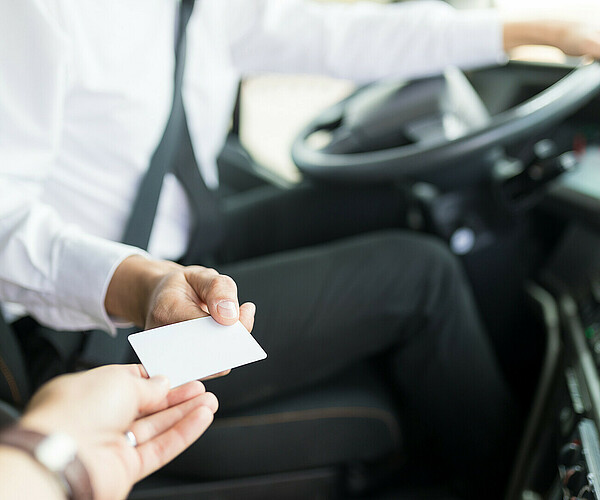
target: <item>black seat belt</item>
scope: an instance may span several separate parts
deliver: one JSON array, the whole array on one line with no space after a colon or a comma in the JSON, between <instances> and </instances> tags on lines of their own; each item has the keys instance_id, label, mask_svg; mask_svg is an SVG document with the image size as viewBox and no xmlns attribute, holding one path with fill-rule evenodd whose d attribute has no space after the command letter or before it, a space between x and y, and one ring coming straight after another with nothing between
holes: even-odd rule
<instances>
[{"instance_id":1,"label":"black seat belt","mask_svg":"<svg viewBox=\"0 0 600 500\"><path fill-rule=\"evenodd\" d=\"M140 184L134 204L121 242L144 249L147 249L164 177L167 172L173 169L177 153L186 122L183 105L182 90L186 51L186 27L194 7L195 0L182 0L179 14L178 33L175 51L175 67L173 101L170 115L162 138L150 162L150 166Z\"/></svg>"},{"instance_id":2,"label":"black seat belt","mask_svg":"<svg viewBox=\"0 0 600 500\"><path fill-rule=\"evenodd\" d=\"M211 194L205 186L193 157L182 99L182 90L186 51L186 28L194 7L195 0L181 0L175 51L174 89L172 107L163 136L153 155L148 169L140 184L134 204L122 239L123 243L147 249L155 217L164 177L171 170L178 177L188 196L193 212L197 210L197 205L202 203L197 199ZM109 337L105 332L99 331L90 332L79 360L83 366L95 366L108 363L120 363L129 361L128 357L131 352L126 336L140 328L118 329L116 338ZM183 165L184 160L188 165Z\"/></svg>"}]
</instances>

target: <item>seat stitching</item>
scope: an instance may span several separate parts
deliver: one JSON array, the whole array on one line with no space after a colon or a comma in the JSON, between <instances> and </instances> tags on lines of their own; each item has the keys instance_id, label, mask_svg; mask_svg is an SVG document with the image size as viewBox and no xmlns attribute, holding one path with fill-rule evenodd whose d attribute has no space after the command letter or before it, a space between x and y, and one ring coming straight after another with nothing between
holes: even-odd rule
<instances>
[{"instance_id":1,"label":"seat stitching","mask_svg":"<svg viewBox=\"0 0 600 500\"><path fill-rule=\"evenodd\" d=\"M338 408L328 408L304 410L264 415L233 417L220 417L213 423L213 428L238 427L247 427L263 425L287 423L314 419L353 418L372 418L382 421L387 427L395 443L399 442L399 431L395 416L389 412L384 410L372 408L350 407L340 407Z\"/></svg>"},{"instance_id":2,"label":"seat stitching","mask_svg":"<svg viewBox=\"0 0 600 500\"><path fill-rule=\"evenodd\" d=\"M14 402L20 406L22 403L22 398L14 377L10 369L3 358L0 354L0 371L6 380Z\"/></svg>"}]
</instances>

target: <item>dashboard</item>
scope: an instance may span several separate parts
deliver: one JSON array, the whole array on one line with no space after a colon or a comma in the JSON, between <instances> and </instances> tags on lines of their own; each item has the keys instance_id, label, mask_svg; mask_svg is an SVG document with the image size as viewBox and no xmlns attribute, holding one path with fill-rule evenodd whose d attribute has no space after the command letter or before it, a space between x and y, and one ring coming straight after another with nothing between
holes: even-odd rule
<instances>
[{"instance_id":1,"label":"dashboard","mask_svg":"<svg viewBox=\"0 0 600 500\"><path fill-rule=\"evenodd\" d=\"M549 193L544 202L544 208L555 211L560 210L564 216L581 220L600 229L600 140L586 147L580 156L577 168L561 177L550 189Z\"/></svg>"},{"instance_id":2,"label":"dashboard","mask_svg":"<svg viewBox=\"0 0 600 500\"><path fill-rule=\"evenodd\" d=\"M521 166L531 167L537 161L533 152L540 140L549 139L556 146L555 155L571 150L577 165L537 188L541 197L534 196L534 224L541 221L555 231L549 253L526 288L545 332L545 354L534 396L506 496L507 500L559 500L600 499L600 119L600 98L596 97L591 103L564 122L542 134L506 150L507 156ZM507 84L502 94L491 95L486 103L501 109L511 102L528 96L517 95L516 87ZM535 68L525 70L525 79L535 91L538 76ZM493 81L489 73L475 76L483 87ZM528 189L532 186L526 183L519 185Z\"/></svg>"},{"instance_id":3,"label":"dashboard","mask_svg":"<svg viewBox=\"0 0 600 500\"><path fill-rule=\"evenodd\" d=\"M529 442L522 446L517 473L507 498L557 499L600 499L600 229L600 143L595 136L600 129L588 129L590 141L578 154L578 167L554 180L540 208L551 212L564 220L567 227L540 274L536 287L543 296L548 335L545 372L541 377L538 393L538 406L533 408L529 423ZM568 128L577 149L581 144L583 135Z\"/></svg>"}]
</instances>

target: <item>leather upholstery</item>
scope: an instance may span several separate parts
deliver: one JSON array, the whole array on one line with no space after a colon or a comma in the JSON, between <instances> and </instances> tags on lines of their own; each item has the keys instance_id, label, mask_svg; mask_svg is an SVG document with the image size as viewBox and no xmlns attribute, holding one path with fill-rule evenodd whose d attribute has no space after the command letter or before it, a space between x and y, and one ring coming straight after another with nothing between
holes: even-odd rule
<instances>
[{"instance_id":1,"label":"leather upholstery","mask_svg":"<svg viewBox=\"0 0 600 500\"><path fill-rule=\"evenodd\" d=\"M402 435L392 400L371 371L363 368L315 388L241 411L217 416L214 423L195 445L166 468L170 474L207 479L219 479L248 476L375 460L400 450L402 443Z\"/></svg>"}]
</instances>

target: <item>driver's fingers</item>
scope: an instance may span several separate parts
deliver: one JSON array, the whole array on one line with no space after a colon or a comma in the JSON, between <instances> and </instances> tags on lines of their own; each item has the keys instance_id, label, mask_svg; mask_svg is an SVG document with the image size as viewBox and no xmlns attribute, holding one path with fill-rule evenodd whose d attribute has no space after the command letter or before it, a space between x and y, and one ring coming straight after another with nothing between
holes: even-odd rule
<instances>
[{"instance_id":1,"label":"driver's fingers","mask_svg":"<svg viewBox=\"0 0 600 500\"><path fill-rule=\"evenodd\" d=\"M256 310L256 306L251 302L247 302L240 306L239 316L239 320L248 331L251 332L253 328Z\"/></svg>"},{"instance_id":2,"label":"driver's fingers","mask_svg":"<svg viewBox=\"0 0 600 500\"><path fill-rule=\"evenodd\" d=\"M237 293L237 287L233 279L228 276L222 275L213 269L209 269L193 266L189 266L185 271L187 280L194 289L200 301L207 305L210 315L218 322L225 325L230 325L236 322L239 316L239 307Z\"/></svg>"},{"instance_id":3,"label":"driver's fingers","mask_svg":"<svg viewBox=\"0 0 600 500\"><path fill-rule=\"evenodd\" d=\"M122 393L127 396L127 410L131 410L133 414L142 415L154 412L163 402L166 398L170 387L170 381L164 376L160 375L148 378L144 377L140 365L133 364L127 365L115 365L101 366L80 375L91 380L90 390L102 388L102 384L119 388Z\"/></svg>"},{"instance_id":4,"label":"driver's fingers","mask_svg":"<svg viewBox=\"0 0 600 500\"><path fill-rule=\"evenodd\" d=\"M600 31L595 31L590 37L587 53L589 55L595 59L600 60Z\"/></svg>"}]
</instances>

